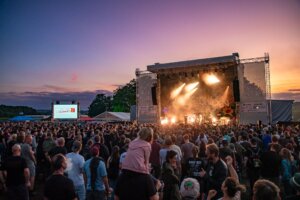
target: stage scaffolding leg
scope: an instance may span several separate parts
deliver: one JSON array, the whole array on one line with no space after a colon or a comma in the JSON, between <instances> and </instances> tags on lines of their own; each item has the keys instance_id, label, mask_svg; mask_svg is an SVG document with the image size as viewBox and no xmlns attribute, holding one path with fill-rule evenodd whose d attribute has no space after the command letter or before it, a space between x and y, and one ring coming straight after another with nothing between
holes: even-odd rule
<instances>
[{"instance_id":1,"label":"stage scaffolding leg","mask_svg":"<svg viewBox=\"0 0 300 200\"><path fill-rule=\"evenodd\" d=\"M268 106L268 118L269 124L272 124L272 103L271 92L270 75L269 57L269 54L267 53L265 53L265 71L266 87L266 97L268 105L267 108Z\"/></svg>"}]
</instances>

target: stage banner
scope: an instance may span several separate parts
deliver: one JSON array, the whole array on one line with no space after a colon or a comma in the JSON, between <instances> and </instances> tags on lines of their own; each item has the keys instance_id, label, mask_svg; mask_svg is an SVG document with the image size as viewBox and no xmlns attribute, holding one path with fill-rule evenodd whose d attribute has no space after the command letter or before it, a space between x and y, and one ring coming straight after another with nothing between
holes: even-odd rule
<instances>
[{"instance_id":1,"label":"stage banner","mask_svg":"<svg viewBox=\"0 0 300 200\"><path fill-rule=\"evenodd\" d=\"M241 112L247 113L252 112L267 112L267 103L265 102L249 102L247 103L241 103L240 108Z\"/></svg>"}]
</instances>

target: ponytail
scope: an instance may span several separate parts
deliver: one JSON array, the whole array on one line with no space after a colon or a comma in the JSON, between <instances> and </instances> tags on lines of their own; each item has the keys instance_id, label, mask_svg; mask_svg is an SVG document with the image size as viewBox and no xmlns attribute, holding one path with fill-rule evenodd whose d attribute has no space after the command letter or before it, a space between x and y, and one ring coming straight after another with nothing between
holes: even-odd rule
<instances>
[{"instance_id":1,"label":"ponytail","mask_svg":"<svg viewBox=\"0 0 300 200\"><path fill-rule=\"evenodd\" d=\"M95 185L97 177L97 170L99 163L101 159L98 157L93 157L90 163L91 180L91 187L93 192L95 189Z\"/></svg>"}]
</instances>

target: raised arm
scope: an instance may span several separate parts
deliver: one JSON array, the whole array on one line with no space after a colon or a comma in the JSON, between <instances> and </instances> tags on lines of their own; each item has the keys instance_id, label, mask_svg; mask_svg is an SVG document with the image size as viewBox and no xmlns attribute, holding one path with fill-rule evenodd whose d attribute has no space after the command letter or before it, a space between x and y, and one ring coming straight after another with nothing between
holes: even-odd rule
<instances>
[{"instance_id":1,"label":"raised arm","mask_svg":"<svg viewBox=\"0 0 300 200\"><path fill-rule=\"evenodd\" d=\"M239 178L237 173L232 164L233 162L233 160L231 156L228 156L225 158L227 166L229 171L230 177L234 178L239 184Z\"/></svg>"}]
</instances>

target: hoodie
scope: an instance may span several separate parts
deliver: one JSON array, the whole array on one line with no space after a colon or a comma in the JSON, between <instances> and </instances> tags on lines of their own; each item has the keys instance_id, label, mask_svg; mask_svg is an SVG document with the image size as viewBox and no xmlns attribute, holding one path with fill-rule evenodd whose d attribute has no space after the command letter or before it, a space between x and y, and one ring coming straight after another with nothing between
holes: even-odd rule
<instances>
[{"instance_id":1,"label":"hoodie","mask_svg":"<svg viewBox=\"0 0 300 200\"><path fill-rule=\"evenodd\" d=\"M138 138L129 143L129 146L125 159L122 164L122 169L126 169L132 171L145 174L149 174L149 159L151 151L151 144L148 142Z\"/></svg>"}]
</instances>

